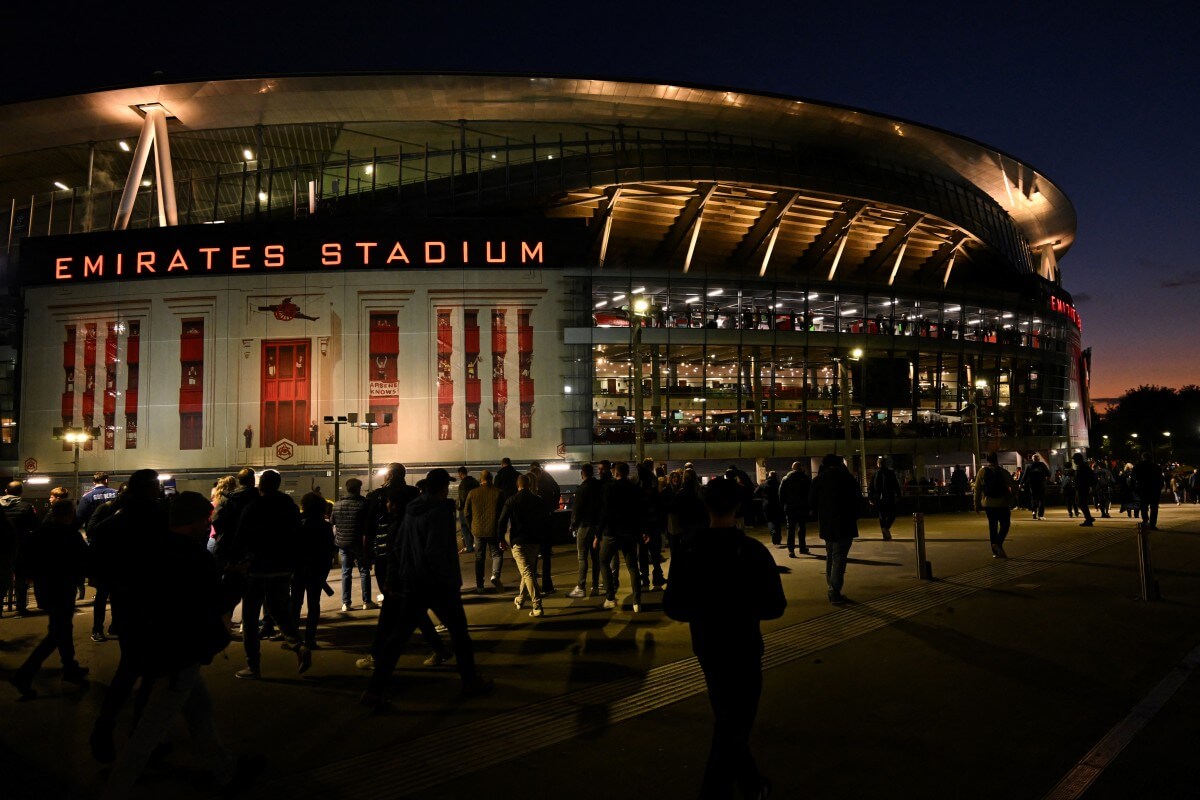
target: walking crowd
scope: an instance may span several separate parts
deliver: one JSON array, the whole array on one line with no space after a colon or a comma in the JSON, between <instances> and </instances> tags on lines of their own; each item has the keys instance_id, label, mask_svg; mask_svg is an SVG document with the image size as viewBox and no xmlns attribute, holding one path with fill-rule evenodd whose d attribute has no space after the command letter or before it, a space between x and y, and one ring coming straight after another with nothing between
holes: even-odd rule
<instances>
[{"instance_id":1,"label":"walking crowd","mask_svg":"<svg viewBox=\"0 0 1200 800\"><path fill-rule=\"evenodd\" d=\"M262 641L278 641L295 656L297 674L309 671L320 648L321 595L336 592L327 581L335 557L341 566L341 611L379 609L369 653L355 662L368 676L359 703L373 709L386 706L396 663L417 631L429 653L425 665L455 664L466 697L488 693L494 682L477 670L463 596L505 592L504 555L514 562L512 605L534 619L545 616L545 599L553 594L552 545L563 492L551 473L536 462L520 473L506 457L497 472L433 469L411 486L403 464L388 465L381 487L364 495L358 478L346 480L344 496L333 504L314 490L293 501L278 471L245 469L217 481L209 497L191 491L164 497L156 471L139 469L114 491L106 473L95 473L93 488L74 505L59 488L43 520L24 497L21 482L9 483L0 505L0 599L13 590L17 615L28 614L28 584L47 619L47 632L9 682L24 700L36 696L35 679L43 662L57 649L65 682L84 685L90 671L76 660L72 620L86 580L95 590L90 638L98 645L116 637L121 655L89 737L93 757L111 766L105 797L126 797L149 762L161 756L172 721L182 715L217 788L249 785L262 763L232 754L218 738L202 670L239 635L245 660L235 677L249 681L262 679ZM828 600L837 606L849 602L841 590L863 500L859 482L837 455L826 455L814 476L797 461L783 477L772 471L759 486L736 466L704 482L690 463L672 472L652 461L582 464L566 527L574 541L577 571L566 599L594 598L600 611L641 613L648 594L659 593L667 616L689 624L695 653L706 676L715 724L701 797L727 797L736 785L745 797L766 797L771 789L750 755L749 738L761 690L762 620L778 618L786 606L778 569L767 547L744 534L747 516L760 514L773 546L785 547L790 558L808 555L808 522L824 542ZM1035 519L1042 519L1049 471L1037 455L1016 481L992 453L972 484L975 507L987 513L992 555L1003 559L1012 503L1024 497ZM1154 528L1165 477L1149 458L1114 479L1074 455L1075 508L1092 524L1091 505L1109 517L1106 488L1128 486L1146 523ZM901 483L882 457L866 492L886 541L896 518ZM122 748L115 742L120 713L132 697L134 728ZM473 583L463 590L460 556L473 553ZM628 605L617 604L623 564ZM1176 501L1197 490L1195 472ZM711 591L714 575L726 575L722 592ZM664 570L665 550L673 560L669 574Z\"/></svg>"}]
</instances>

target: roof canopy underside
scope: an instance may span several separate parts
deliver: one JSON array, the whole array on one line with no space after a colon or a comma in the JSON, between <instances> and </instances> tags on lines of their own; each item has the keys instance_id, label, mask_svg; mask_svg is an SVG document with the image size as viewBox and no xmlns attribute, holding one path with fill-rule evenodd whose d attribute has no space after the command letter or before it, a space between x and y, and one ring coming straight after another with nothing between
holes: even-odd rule
<instances>
[{"instance_id":1,"label":"roof canopy underside","mask_svg":"<svg viewBox=\"0 0 1200 800\"><path fill-rule=\"evenodd\" d=\"M1075 213L1066 195L1035 169L983 144L923 126L865 112L808 101L732 91L624 81L488 75L356 75L223 80L137 87L0 106L0 185L26 180L59 180L55 172L62 169L61 149L136 137L143 121L137 106L160 102L173 117L172 132L193 132L271 126L327 124L339 130L361 124L428 121L446 140L457 136L460 122L546 122L708 131L848 153L909 165L913 170L972 185L993 199L1013 220L1034 250L1050 243L1059 259L1074 240ZM324 141L313 144L320 149L335 143Z\"/></svg>"}]
</instances>

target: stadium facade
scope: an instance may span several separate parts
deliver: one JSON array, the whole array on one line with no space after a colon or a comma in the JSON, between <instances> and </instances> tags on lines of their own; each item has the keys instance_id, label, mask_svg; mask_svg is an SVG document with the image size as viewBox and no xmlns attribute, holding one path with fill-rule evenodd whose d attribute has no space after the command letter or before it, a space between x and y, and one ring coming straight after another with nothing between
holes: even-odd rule
<instances>
[{"instance_id":1,"label":"stadium facade","mask_svg":"<svg viewBox=\"0 0 1200 800\"><path fill-rule=\"evenodd\" d=\"M1029 164L976 141L893 117L789 97L642 82L497 75L361 75L259 78L134 87L0 106L0 261L13 294L0 373L4 457L15 471L65 476L72 468L72 446L54 438L54 429L81 428L99 434L81 448L80 468L124 473L144 465L203 480L234 465L280 465L325 477L333 458L331 417L375 414L371 459L426 464L495 464L501 456L564 462L645 455L675 461L756 459L763 466L836 450L855 460L887 454L911 477L943 478L945 468L994 448L1015 462L1036 450L1055 463L1086 444L1088 353L1081 350L1080 322L1058 267L1075 236L1075 211L1061 190ZM338 433L343 464L365 466L368 431L351 424Z\"/></svg>"}]
</instances>

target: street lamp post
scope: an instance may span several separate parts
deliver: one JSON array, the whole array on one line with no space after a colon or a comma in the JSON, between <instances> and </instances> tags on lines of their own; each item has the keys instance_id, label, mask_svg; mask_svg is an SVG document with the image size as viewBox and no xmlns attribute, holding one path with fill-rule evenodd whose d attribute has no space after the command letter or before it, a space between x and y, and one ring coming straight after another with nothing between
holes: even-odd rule
<instances>
[{"instance_id":1,"label":"street lamp post","mask_svg":"<svg viewBox=\"0 0 1200 800\"><path fill-rule=\"evenodd\" d=\"M649 308L649 302L643 297L639 297L631 303L630 323L631 329L631 369L634 379L631 385L633 400L635 443L636 457L639 464L645 459L644 401L642 387L642 356L641 352L642 322Z\"/></svg>"},{"instance_id":2,"label":"street lamp post","mask_svg":"<svg viewBox=\"0 0 1200 800\"><path fill-rule=\"evenodd\" d=\"M1173 461L1173 450L1171 436L1171 431L1164 431L1162 435L1166 440L1168 448L1168 461Z\"/></svg>"},{"instance_id":3,"label":"street lamp post","mask_svg":"<svg viewBox=\"0 0 1200 800\"><path fill-rule=\"evenodd\" d=\"M382 422L377 421L377 414L373 412L365 412L363 422L358 422L359 414L352 412L346 415L347 423L366 430L368 437L368 493L373 487L374 470L373 465L373 436L376 430L391 424L393 420L393 416L391 412L382 413Z\"/></svg>"},{"instance_id":4,"label":"street lamp post","mask_svg":"<svg viewBox=\"0 0 1200 800\"><path fill-rule=\"evenodd\" d=\"M1073 412L1077 410L1078 404L1075 400L1068 403L1069 412L1066 416L1067 457L1068 463L1071 463L1073 455L1072 432L1072 422Z\"/></svg>"},{"instance_id":5,"label":"street lamp post","mask_svg":"<svg viewBox=\"0 0 1200 800\"><path fill-rule=\"evenodd\" d=\"M62 427L53 429L53 439L65 441L73 445L73 464L75 491L75 498L81 497L80 464L80 455L81 445L100 436L100 428L86 428Z\"/></svg>"},{"instance_id":6,"label":"street lamp post","mask_svg":"<svg viewBox=\"0 0 1200 800\"><path fill-rule=\"evenodd\" d=\"M327 415L323 417L323 422L328 425L333 425L335 429L334 434L333 455L334 459L333 471L334 489L334 501L340 500L340 427L344 424L349 424L347 416L333 416Z\"/></svg>"}]
</instances>

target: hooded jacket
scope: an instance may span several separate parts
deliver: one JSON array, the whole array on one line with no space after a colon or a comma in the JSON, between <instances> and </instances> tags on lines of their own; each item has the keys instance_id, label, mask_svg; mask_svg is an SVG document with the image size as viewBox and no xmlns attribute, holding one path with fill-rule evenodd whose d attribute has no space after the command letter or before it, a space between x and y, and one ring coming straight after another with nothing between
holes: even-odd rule
<instances>
[{"instance_id":1,"label":"hooded jacket","mask_svg":"<svg viewBox=\"0 0 1200 800\"><path fill-rule=\"evenodd\" d=\"M857 522L861 493L858 483L843 465L825 467L812 482L809 495L809 506L815 514L819 525L819 535L821 539L840 541L851 540L858 537Z\"/></svg>"}]
</instances>

